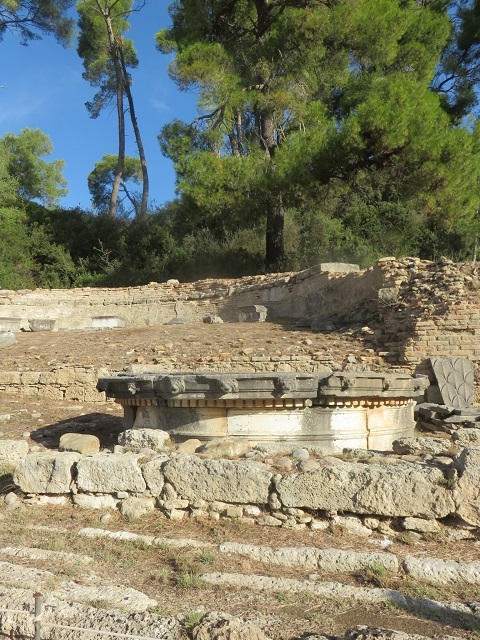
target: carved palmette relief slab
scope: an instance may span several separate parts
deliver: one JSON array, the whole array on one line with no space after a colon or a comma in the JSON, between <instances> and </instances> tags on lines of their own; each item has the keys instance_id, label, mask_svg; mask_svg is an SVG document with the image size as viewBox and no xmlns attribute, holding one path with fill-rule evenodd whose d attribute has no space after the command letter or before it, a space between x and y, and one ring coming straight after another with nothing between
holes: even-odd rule
<instances>
[{"instance_id":1,"label":"carved palmette relief slab","mask_svg":"<svg viewBox=\"0 0 480 640\"><path fill-rule=\"evenodd\" d=\"M444 405L460 408L472 406L474 398L474 366L472 362L466 358L430 358L431 364Z\"/></svg>"}]
</instances>

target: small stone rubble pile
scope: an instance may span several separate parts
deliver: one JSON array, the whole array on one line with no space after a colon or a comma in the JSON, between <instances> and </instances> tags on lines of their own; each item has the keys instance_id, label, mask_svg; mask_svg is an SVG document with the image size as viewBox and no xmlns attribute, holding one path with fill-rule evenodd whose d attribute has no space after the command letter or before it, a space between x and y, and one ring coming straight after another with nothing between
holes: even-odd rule
<instances>
[{"instance_id":1,"label":"small stone rubble pile","mask_svg":"<svg viewBox=\"0 0 480 640\"><path fill-rule=\"evenodd\" d=\"M459 430L464 431L478 430L478 436L480 442L480 408L473 408L469 407L459 408L431 403L421 403L416 406L417 426L424 430L449 434L458 434L457 441L461 436Z\"/></svg>"}]
</instances>

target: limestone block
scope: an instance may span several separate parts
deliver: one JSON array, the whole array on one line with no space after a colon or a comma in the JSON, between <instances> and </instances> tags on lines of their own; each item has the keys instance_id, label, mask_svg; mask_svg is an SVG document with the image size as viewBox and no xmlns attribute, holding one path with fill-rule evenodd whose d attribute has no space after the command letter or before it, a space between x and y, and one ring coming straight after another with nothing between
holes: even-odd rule
<instances>
[{"instance_id":1,"label":"limestone block","mask_svg":"<svg viewBox=\"0 0 480 640\"><path fill-rule=\"evenodd\" d=\"M125 320L117 316L97 316L92 318L92 328L99 329L106 329L121 328L125 327Z\"/></svg>"},{"instance_id":2,"label":"limestone block","mask_svg":"<svg viewBox=\"0 0 480 640\"><path fill-rule=\"evenodd\" d=\"M65 582L51 592L53 596L69 602L83 602L87 603L91 606L96 603L103 603L112 609L122 609L127 610L131 613L142 613L151 608L158 606L158 602L150 598L141 592L130 587L105 584L93 585L78 584L77 582Z\"/></svg>"},{"instance_id":3,"label":"limestone block","mask_svg":"<svg viewBox=\"0 0 480 640\"><path fill-rule=\"evenodd\" d=\"M145 491L146 487L136 456L129 454L108 454L101 453L81 458L77 465L77 484L79 491L102 493L111 493L120 491L139 492Z\"/></svg>"},{"instance_id":4,"label":"limestone block","mask_svg":"<svg viewBox=\"0 0 480 640\"><path fill-rule=\"evenodd\" d=\"M170 437L168 433L159 429L154 429L143 428L139 429L129 429L119 434L118 442L128 450L134 451L138 451L144 448L148 448L157 451L162 450L166 442Z\"/></svg>"},{"instance_id":5,"label":"limestone block","mask_svg":"<svg viewBox=\"0 0 480 640\"><path fill-rule=\"evenodd\" d=\"M55 373L56 373L56 383L60 385L66 385L73 384L75 380L75 370L71 367L66 367L68 368L57 369Z\"/></svg>"},{"instance_id":6,"label":"limestone block","mask_svg":"<svg viewBox=\"0 0 480 640\"><path fill-rule=\"evenodd\" d=\"M153 496L159 496L161 493L164 486L164 478L162 468L162 466L168 458L161 456L159 456L145 463L141 467L143 477L149 490Z\"/></svg>"},{"instance_id":7,"label":"limestone block","mask_svg":"<svg viewBox=\"0 0 480 640\"><path fill-rule=\"evenodd\" d=\"M112 495L97 495L83 494L75 494L72 498L75 505L81 508L94 509L116 509L118 501Z\"/></svg>"},{"instance_id":8,"label":"limestone block","mask_svg":"<svg viewBox=\"0 0 480 640\"><path fill-rule=\"evenodd\" d=\"M393 441L393 450L396 454L403 455L410 455L408 454L418 455L422 453L428 453L432 455L441 455L450 452L451 448L451 442L449 438L421 437L417 438L413 437L406 437Z\"/></svg>"},{"instance_id":9,"label":"limestone block","mask_svg":"<svg viewBox=\"0 0 480 640\"><path fill-rule=\"evenodd\" d=\"M120 511L127 520L132 521L137 519L144 515L153 511L155 507L155 502L153 498L129 497L121 502L120 507Z\"/></svg>"},{"instance_id":10,"label":"limestone block","mask_svg":"<svg viewBox=\"0 0 480 640\"><path fill-rule=\"evenodd\" d=\"M40 373L38 372L32 372L28 371L30 372L22 372L21 375L21 384L24 385L34 385L39 384L40 378Z\"/></svg>"},{"instance_id":11,"label":"limestone block","mask_svg":"<svg viewBox=\"0 0 480 640\"><path fill-rule=\"evenodd\" d=\"M64 494L70 492L73 468L81 456L77 453L64 452L58 453L47 452L30 454L19 462L15 469L13 476L14 483L25 493Z\"/></svg>"},{"instance_id":12,"label":"limestone block","mask_svg":"<svg viewBox=\"0 0 480 640\"><path fill-rule=\"evenodd\" d=\"M105 402L106 398L105 393L99 392L94 388L90 388L86 387L83 394L83 402Z\"/></svg>"},{"instance_id":13,"label":"limestone block","mask_svg":"<svg viewBox=\"0 0 480 640\"><path fill-rule=\"evenodd\" d=\"M242 620L227 613L219 612L211 612L202 618L201 622L194 627L193 632L193 640L247 640L269 640L263 632L254 622Z\"/></svg>"},{"instance_id":14,"label":"limestone block","mask_svg":"<svg viewBox=\"0 0 480 640\"><path fill-rule=\"evenodd\" d=\"M432 584L439 585L457 584L466 585L464 584L476 585L480 584L480 562L463 563L450 560L443 560L436 558L421 558L410 556L405 556L403 564L406 574L415 579Z\"/></svg>"},{"instance_id":15,"label":"limestone block","mask_svg":"<svg viewBox=\"0 0 480 640\"><path fill-rule=\"evenodd\" d=\"M262 305L250 305L238 309L238 322L265 322L267 315L267 308Z\"/></svg>"},{"instance_id":16,"label":"limestone block","mask_svg":"<svg viewBox=\"0 0 480 640\"><path fill-rule=\"evenodd\" d=\"M476 447L480 446L480 429L474 428L463 428L452 434L452 440L457 446L464 447Z\"/></svg>"},{"instance_id":17,"label":"limestone block","mask_svg":"<svg viewBox=\"0 0 480 640\"><path fill-rule=\"evenodd\" d=\"M223 319L221 317L214 315L209 315L211 316L206 316L203 320L204 323L208 324L212 324L223 323Z\"/></svg>"},{"instance_id":18,"label":"limestone block","mask_svg":"<svg viewBox=\"0 0 480 640\"><path fill-rule=\"evenodd\" d=\"M194 438L190 438L185 441L177 446L175 453L179 455L190 454L194 453L201 445L202 447L202 442L198 439Z\"/></svg>"},{"instance_id":19,"label":"limestone block","mask_svg":"<svg viewBox=\"0 0 480 640\"><path fill-rule=\"evenodd\" d=\"M55 326L56 320L54 319L44 319L38 318L36 319L28 319L29 327L31 331L53 331Z\"/></svg>"},{"instance_id":20,"label":"limestone block","mask_svg":"<svg viewBox=\"0 0 480 640\"><path fill-rule=\"evenodd\" d=\"M49 505L58 506L62 506L68 504L70 500L70 495L36 495L36 496L24 499L24 503L36 505L41 506Z\"/></svg>"},{"instance_id":21,"label":"limestone block","mask_svg":"<svg viewBox=\"0 0 480 640\"><path fill-rule=\"evenodd\" d=\"M23 440L0 440L0 475L12 473L19 462L21 460L27 456L29 449L29 445L27 441Z\"/></svg>"},{"instance_id":22,"label":"limestone block","mask_svg":"<svg viewBox=\"0 0 480 640\"><path fill-rule=\"evenodd\" d=\"M480 449L474 448L464 448L461 453L457 465L459 476L454 494L457 507L456 512L461 517L468 523L475 526L480 526Z\"/></svg>"},{"instance_id":23,"label":"limestone block","mask_svg":"<svg viewBox=\"0 0 480 640\"><path fill-rule=\"evenodd\" d=\"M284 506L301 507L331 511L340 511L363 514L390 516L413 516L427 518L445 517L455 511L455 503L451 492L446 486L445 477L440 470L416 464L401 464L393 466L384 466L377 464L368 465L352 463L345 463L344 465L325 467L307 472L283 477L275 482L280 499Z\"/></svg>"},{"instance_id":24,"label":"limestone block","mask_svg":"<svg viewBox=\"0 0 480 640\"><path fill-rule=\"evenodd\" d=\"M173 485L179 495L190 500L202 499L212 502L216 500L232 503L249 504L249 503L264 504L268 502L269 491L272 474L261 465L248 461L212 460L201 460L192 456L177 456L166 463L164 467L164 475L166 480Z\"/></svg>"},{"instance_id":25,"label":"limestone block","mask_svg":"<svg viewBox=\"0 0 480 640\"><path fill-rule=\"evenodd\" d=\"M93 369L87 369L79 367L74 368L75 376L75 382L79 384L86 385L96 385L97 379L97 375Z\"/></svg>"},{"instance_id":26,"label":"limestone block","mask_svg":"<svg viewBox=\"0 0 480 640\"><path fill-rule=\"evenodd\" d=\"M0 371L0 384L8 384L19 385L20 383L20 372L16 372Z\"/></svg>"},{"instance_id":27,"label":"limestone block","mask_svg":"<svg viewBox=\"0 0 480 640\"><path fill-rule=\"evenodd\" d=\"M60 438L59 447L59 451L70 451L77 452L83 455L91 453L98 453L100 449L100 442L99 438L93 435L73 433L65 433Z\"/></svg>"},{"instance_id":28,"label":"limestone block","mask_svg":"<svg viewBox=\"0 0 480 640\"><path fill-rule=\"evenodd\" d=\"M260 562L287 567L294 567L309 570L320 570L326 573L335 573L356 572L368 569L374 566L380 566L393 573L398 571L399 563L397 558L394 554L377 552L358 552L333 549L320 549L313 547L281 547L276 549L266 546L260 546L231 542L222 542L219 548L221 553L240 555Z\"/></svg>"},{"instance_id":29,"label":"limestone block","mask_svg":"<svg viewBox=\"0 0 480 640\"><path fill-rule=\"evenodd\" d=\"M57 375L55 371L51 371L47 372L42 372L39 377L39 382L40 384L49 385L55 384L56 382Z\"/></svg>"},{"instance_id":30,"label":"limestone block","mask_svg":"<svg viewBox=\"0 0 480 640\"><path fill-rule=\"evenodd\" d=\"M85 390L81 387L74 385L72 386L68 386L65 392L64 399L79 402L85 402Z\"/></svg>"},{"instance_id":31,"label":"limestone block","mask_svg":"<svg viewBox=\"0 0 480 640\"><path fill-rule=\"evenodd\" d=\"M16 343L16 338L12 331L6 331L8 332L0 333L0 348L3 347L7 347Z\"/></svg>"},{"instance_id":32,"label":"limestone block","mask_svg":"<svg viewBox=\"0 0 480 640\"><path fill-rule=\"evenodd\" d=\"M185 509L189 507L189 501L184 499L177 498L163 501L162 507L166 510Z\"/></svg>"},{"instance_id":33,"label":"limestone block","mask_svg":"<svg viewBox=\"0 0 480 640\"><path fill-rule=\"evenodd\" d=\"M55 400L63 400L64 396L63 397L63 392L61 388L50 386L46 386L42 388L43 392L43 394L42 392L43 397Z\"/></svg>"},{"instance_id":34,"label":"limestone block","mask_svg":"<svg viewBox=\"0 0 480 640\"><path fill-rule=\"evenodd\" d=\"M362 537L368 537L372 534L372 530L368 527L363 524L359 518L351 516L340 516L338 515L331 518L331 525L338 527L350 535L356 535Z\"/></svg>"},{"instance_id":35,"label":"limestone block","mask_svg":"<svg viewBox=\"0 0 480 640\"><path fill-rule=\"evenodd\" d=\"M436 520L429 520L421 518L407 517L402 522L403 527L407 530L411 530L423 533L438 533L440 530L440 526Z\"/></svg>"},{"instance_id":36,"label":"limestone block","mask_svg":"<svg viewBox=\"0 0 480 640\"><path fill-rule=\"evenodd\" d=\"M20 331L21 325L21 318L4 317L0 317L0 331L5 332Z\"/></svg>"},{"instance_id":37,"label":"limestone block","mask_svg":"<svg viewBox=\"0 0 480 640\"><path fill-rule=\"evenodd\" d=\"M244 456L247 452L251 450L252 446L250 442L246 440L238 438L218 438L208 442L202 447L201 452L202 454L211 459L231 458Z\"/></svg>"}]
</instances>

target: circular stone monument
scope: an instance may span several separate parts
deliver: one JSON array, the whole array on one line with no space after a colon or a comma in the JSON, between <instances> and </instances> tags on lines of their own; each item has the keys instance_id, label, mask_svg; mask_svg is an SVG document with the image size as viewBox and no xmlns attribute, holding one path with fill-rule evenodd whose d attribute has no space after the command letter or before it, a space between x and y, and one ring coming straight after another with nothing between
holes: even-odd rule
<instances>
[{"instance_id":1,"label":"circular stone monument","mask_svg":"<svg viewBox=\"0 0 480 640\"><path fill-rule=\"evenodd\" d=\"M394 439L413 435L414 423L413 414L414 398L423 393L426 383L425 378L413 378L409 375L366 372L337 372L327 376L317 373L220 373L212 372L158 373L146 371L138 374L123 373L99 379L97 387L124 407L124 428L156 428L169 432L173 440L180 441L190 438L197 438L204 441L220 437L240 437L257 443L276 442L288 442L320 449L326 453L342 451L344 447L384 450L390 450Z\"/></svg>"}]
</instances>

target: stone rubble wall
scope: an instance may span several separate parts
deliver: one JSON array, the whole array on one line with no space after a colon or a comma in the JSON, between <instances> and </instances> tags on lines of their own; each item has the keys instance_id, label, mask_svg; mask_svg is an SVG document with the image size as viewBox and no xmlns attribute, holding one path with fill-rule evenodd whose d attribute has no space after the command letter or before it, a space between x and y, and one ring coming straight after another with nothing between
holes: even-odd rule
<instances>
[{"instance_id":1,"label":"stone rubble wall","mask_svg":"<svg viewBox=\"0 0 480 640\"><path fill-rule=\"evenodd\" d=\"M105 288L81 288L66 290L22 290L16 291L0 290L0 320L16 320L18 329L29 330L29 320L55 320L55 330L71 330L90 329L102 326L102 319L117 318L128 327L154 326L180 319L191 322L201 322L209 316L219 316L226 321L238 321L239 309L254 304L267 306L269 320L284 318L295 320L307 315L347 316L353 313L360 303L375 299L381 273L377 268L359 272L357 265L319 264L303 272L245 277L240 279L203 280L191 283L179 283L175 280L164 283L153 282L146 286L109 289Z\"/></svg>"},{"instance_id":2,"label":"stone rubble wall","mask_svg":"<svg viewBox=\"0 0 480 640\"><path fill-rule=\"evenodd\" d=\"M378 261L377 266L382 270L384 287L379 293L380 323L376 326L375 339L377 349L383 348L386 360L414 372L432 376L426 359L432 357L446 358L453 357L466 357L476 365L476 377L478 378L480 355L480 265L473 263L456 264L444 258L436 262L425 261L414 258L395 259L388 258Z\"/></svg>"},{"instance_id":3,"label":"stone rubble wall","mask_svg":"<svg viewBox=\"0 0 480 640\"><path fill-rule=\"evenodd\" d=\"M123 447L86 455L71 451L29 452L8 440L0 442L0 460L10 457L14 484L25 496L26 502L62 504L71 501L81 507L119 509L127 517L135 517L158 508L169 518L202 517L217 519L223 516L264 525L319 529L337 526L367 537L375 530L388 534L393 520L403 529L438 533L451 518L461 519L460 537L468 537L476 527L480 527L479 489L480 448L470 447L438 458L407 455L381 455L356 449L345 457L304 458L306 451L300 449L290 455L300 457L300 462L284 457L277 461L256 450L249 459L211 458L208 453L186 455L174 453L165 448L156 453L144 448L131 451Z\"/></svg>"},{"instance_id":4,"label":"stone rubble wall","mask_svg":"<svg viewBox=\"0 0 480 640\"><path fill-rule=\"evenodd\" d=\"M98 369L87 366L65 366L46 371L39 372L29 371L0 371L0 393L38 398L46 398L54 400L67 400L77 402L97 403L106 401L105 393L97 391L96 386L99 375L109 375L108 369Z\"/></svg>"},{"instance_id":5,"label":"stone rubble wall","mask_svg":"<svg viewBox=\"0 0 480 640\"><path fill-rule=\"evenodd\" d=\"M129 327L153 326L172 321L201 322L210 316L218 316L227 321L237 321L241 307L260 305L267 307L267 320L296 320L313 317L344 324L368 325L368 331L362 335L366 347L373 348L372 355L383 357L385 364L409 373L430 374L426 360L430 357L467 357L475 363L478 377L480 354L480 267L473 263L457 264L443 258L436 262L410 258L383 258L372 268L360 272L351 265L322 264L301 272L247 277L235 280L207 280L190 283L151 283L147 286L110 289L96 289L0 291L0 326L9 320L17 322L18 328L29 329L29 320L56 320L55 330L87 329L93 327L95 318L99 328L110 319L117 320ZM176 362L166 356L158 364L171 371L204 368L216 371L315 371L332 366L331 358L318 354L314 356L303 355L271 356L267 354L226 359L221 353L206 361ZM95 382L77 379L76 373L71 383L51 382L52 376L68 376L55 370L37 373L0 372L0 391L58 398L73 393L87 401L102 400L95 390ZM77 390L66 390L73 384Z\"/></svg>"}]
</instances>

